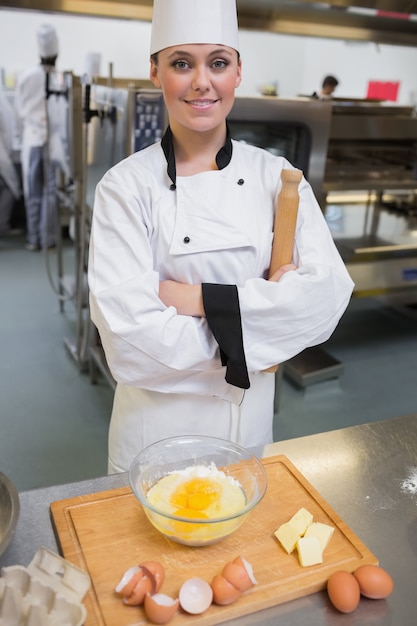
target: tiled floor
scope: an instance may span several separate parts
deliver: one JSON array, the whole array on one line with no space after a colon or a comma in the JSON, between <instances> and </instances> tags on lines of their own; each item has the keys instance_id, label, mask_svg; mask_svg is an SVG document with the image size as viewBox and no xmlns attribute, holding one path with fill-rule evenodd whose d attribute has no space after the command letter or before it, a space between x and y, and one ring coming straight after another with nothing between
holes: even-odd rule
<instances>
[{"instance_id":1,"label":"tiled floor","mask_svg":"<svg viewBox=\"0 0 417 626\"><path fill-rule=\"evenodd\" d=\"M1 295L0 318L0 470L8 475L20 490L24 490L99 476L106 473L107 433L112 401L112 392L105 382L91 386L88 375L80 373L77 365L64 346L64 339L75 331L75 308L67 302L61 314L58 299L48 277L48 264L53 284L56 277L56 258L55 254L30 253L23 249L23 238L12 237L0 242L0 275ZM344 363L344 372L339 379L318 383L301 390L284 378L280 394L279 409L274 422L275 440L286 439L361 423L417 412L417 314L405 315L372 299L363 300L355 299L324 349Z\"/></svg>"},{"instance_id":2,"label":"tiled floor","mask_svg":"<svg viewBox=\"0 0 417 626\"><path fill-rule=\"evenodd\" d=\"M64 346L64 339L73 335L75 326L75 308L68 302L61 314L58 299L48 279L47 263L49 259L52 278L56 278L56 254L30 253L24 249L22 240L11 238L0 243L0 282L1 286L0 329L1 356L0 361L0 470L8 475L20 490L67 482L105 474L107 470L107 431L113 394L107 384L91 385L88 376L80 373L77 365Z\"/></svg>"}]
</instances>

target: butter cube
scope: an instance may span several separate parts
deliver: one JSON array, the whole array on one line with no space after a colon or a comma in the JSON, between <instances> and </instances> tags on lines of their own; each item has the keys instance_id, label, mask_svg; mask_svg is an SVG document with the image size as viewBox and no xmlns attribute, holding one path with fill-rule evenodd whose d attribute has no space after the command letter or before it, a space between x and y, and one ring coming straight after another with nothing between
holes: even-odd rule
<instances>
[{"instance_id":1,"label":"butter cube","mask_svg":"<svg viewBox=\"0 0 417 626\"><path fill-rule=\"evenodd\" d=\"M292 552L295 548L297 542L299 538L299 534L297 530L293 525L288 522L286 522L279 527L274 533L276 537L284 549L288 554Z\"/></svg>"},{"instance_id":2,"label":"butter cube","mask_svg":"<svg viewBox=\"0 0 417 626\"><path fill-rule=\"evenodd\" d=\"M288 523L292 525L298 532L299 536L303 536L313 520L313 515L309 511L304 508L300 508L293 516Z\"/></svg>"},{"instance_id":3,"label":"butter cube","mask_svg":"<svg viewBox=\"0 0 417 626\"><path fill-rule=\"evenodd\" d=\"M317 522L313 522L308 528L304 536L305 537L315 536L319 541L321 549L323 553L328 544L334 532L334 528L330 526L323 523Z\"/></svg>"},{"instance_id":4,"label":"butter cube","mask_svg":"<svg viewBox=\"0 0 417 626\"><path fill-rule=\"evenodd\" d=\"M323 562L322 551L320 543L317 537L313 536L307 537L303 536L298 540L296 545L298 553L300 564L304 567L315 565Z\"/></svg>"}]
</instances>

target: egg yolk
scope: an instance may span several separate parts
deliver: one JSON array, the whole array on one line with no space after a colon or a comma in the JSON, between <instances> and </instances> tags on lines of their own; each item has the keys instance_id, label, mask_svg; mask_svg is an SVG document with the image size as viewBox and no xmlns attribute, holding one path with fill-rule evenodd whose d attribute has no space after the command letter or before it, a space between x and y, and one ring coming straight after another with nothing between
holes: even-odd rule
<instances>
[{"instance_id":1,"label":"egg yolk","mask_svg":"<svg viewBox=\"0 0 417 626\"><path fill-rule=\"evenodd\" d=\"M203 511L220 498L221 493L221 489L219 485L208 479L202 478L195 478L179 485L171 496L170 501L173 506L178 507L174 514L182 517L186 517L194 519L207 519L207 515Z\"/></svg>"},{"instance_id":2,"label":"egg yolk","mask_svg":"<svg viewBox=\"0 0 417 626\"><path fill-rule=\"evenodd\" d=\"M245 494L239 482L213 466L208 467L204 466L192 466L176 472L171 472L160 478L149 490L147 497L151 505L161 512L159 516L155 511L156 525L161 523L165 533L175 536L180 540L188 541L191 536L206 539L214 533L220 532L219 528L230 523L226 521L216 522L211 526L210 521L218 520L230 515L234 516L242 511L246 504ZM169 515L168 521L163 519L164 515Z\"/></svg>"}]
</instances>

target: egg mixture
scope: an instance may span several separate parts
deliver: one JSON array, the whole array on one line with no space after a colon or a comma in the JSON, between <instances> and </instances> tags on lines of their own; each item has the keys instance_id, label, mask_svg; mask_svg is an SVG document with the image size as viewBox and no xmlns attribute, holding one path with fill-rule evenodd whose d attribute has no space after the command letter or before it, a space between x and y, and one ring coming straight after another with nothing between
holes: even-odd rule
<instances>
[{"instance_id":1,"label":"egg mixture","mask_svg":"<svg viewBox=\"0 0 417 626\"><path fill-rule=\"evenodd\" d=\"M245 495L239 482L232 477L217 469L215 464L208 466L191 466L184 469L172 472L161 478L150 490L147 496L150 503L167 514L194 519L208 520L218 518L227 517L241 511L246 505Z\"/></svg>"}]
</instances>

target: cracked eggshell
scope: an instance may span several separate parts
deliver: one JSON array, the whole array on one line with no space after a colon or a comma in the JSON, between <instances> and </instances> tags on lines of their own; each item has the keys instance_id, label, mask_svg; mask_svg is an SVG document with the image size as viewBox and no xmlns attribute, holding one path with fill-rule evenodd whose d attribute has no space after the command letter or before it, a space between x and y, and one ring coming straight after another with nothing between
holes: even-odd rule
<instances>
[{"instance_id":1,"label":"cracked eggshell","mask_svg":"<svg viewBox=\"0 0 417 626\"><path fill-rule=\"evenodd\" d=\"M155 624L165 624L173 618L179 607L179 599L174 599L164 594L158 593L153 595L147 594L144 601L144 608L147 618Z\"/></svg>"},{"instance_id":2,"label":"cracked eggshell","mask_svg":"<svg viewBox=\"0 0 417 626\"><path fill-rule=\"evenodd\" d=\"M152 561L148 561L137 566L133 566L126 570L121 579L115 588L115 591L122 596L124 603L131 605L139 605L143 603L147 592L152 595L159 591L163 583L165 576L165 572L163 567L160 563Z\"/></svg>"},{"instance_id":3,"label":"cracked eggshell","mask_svg":"<svg viewBox=\"0 0 417 626\"><path fill-rule=\"evenodd\" d=\"M151 579L153 583L153 587L152 594L157 593L161 588L165 578L165 571L163 567L159 562L151 561L148 561L141 563L140 568L141 566L143 573Z\"/></svg>"},{"instance_id":4,"label":"cracked eggshell","mask_svg":"<svg viewBox=\"0 0 417 626\"><path fill-rule=\"evenodd\" d=\"M241 591L246 591L257 583L256 579L254 577L252 568L248 562L241 557L237 557L233 562L227 563L224 568L222 574L232 585Z\"/></svg>"},{"instance_id":5,"label":"cracked eggshell","mask_svg":"<svg viewBox=\"0 0 417 626\"><path fill-rule=\"evenodd\" d=\"M213 603L220 605L226 605L231 604L237 600L243 593L238 589L223 576L221 575L215 575L212 581L211 585L213 592Z\"/></svg>"},{"instance_id":6,"label":"cracked eggshell","mask_svg":"<svg viewBox=\"0 0 417 626\"><path fill-rule=\"evenodd\" d=\"M131 594L138 581L143 577L143 573L139 566L133 566L126 571L115 588L116 593L118 593L123 597L129 597Z\"/></svg>"},{"instance_id":7,"label":"cracked eggshell","mask_svg":"<svg viewBox=\"0 0 417 626\"><path fill-rule=\"evenodd\" d=\"M123 598L124 604L131 606L138 606L144 603L145 598L147 594L151 594L154 586L152 581L147 575L143 575L138 581L129 596Z\"/></svg>"},{"instance_id":8,"label":"cracked eggshell","mask_svg":"<svg viewBox=\"0 0 417 626\"><path fill-rule=\"evenodd\" d=\"M183 610L190 614L200 614L206 611L211 605L213 598L213 592L212 588L208 582L198 577L193 577L184 582L181 587L179 593L179 601Z\"/></svg>"}]
</instances>

